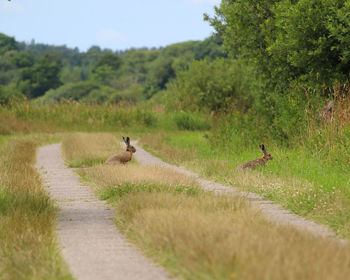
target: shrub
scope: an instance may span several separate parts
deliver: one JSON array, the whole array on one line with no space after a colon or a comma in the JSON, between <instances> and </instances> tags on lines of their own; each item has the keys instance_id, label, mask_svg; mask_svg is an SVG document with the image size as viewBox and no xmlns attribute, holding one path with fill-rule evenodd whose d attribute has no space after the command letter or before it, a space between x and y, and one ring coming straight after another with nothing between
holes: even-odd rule
<instances>
[{"instance_id":1,"label":"shrub","mask_svg":"<svg viewBox=\"0 0 350 280\"><path fill-rule=\"evenodd\" d=\"M239 108L243 110L250 106L252 100L249 94L250 77L245 68L236 61L221 59L211 61L207 60L195 61L189 66L188 70L183 70L177 73L177 80L169 84L169 89L175 96L177 106L182 109L197 110L201 110L205 109L216 112L224 112L232 110L232 108Z\"/></svg>"},{"instance_id":2,"label":"shrub","mask_svg":"<svg viewBox=\"0 0 350 280\"><path fill-rule=\"evenodd\" d=\"M179 129L188 130L193 130L191 131L198 130L206 130L210 129L210 126L206 119L203 118L199 116L192 113L182 112L177 112L174 117L174 120L176 124Z\"/></svg>"}]
</instances>

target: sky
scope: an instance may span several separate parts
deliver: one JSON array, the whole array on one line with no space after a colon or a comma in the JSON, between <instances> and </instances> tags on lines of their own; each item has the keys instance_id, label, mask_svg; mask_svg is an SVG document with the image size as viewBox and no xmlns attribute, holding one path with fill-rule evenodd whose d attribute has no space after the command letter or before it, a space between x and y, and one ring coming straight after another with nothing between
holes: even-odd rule
<instances>
[{"instance_id":1,"label":"sky","mask_svg":"<svg viewBox=\"0 0 350 280\"><path fill-rule=\"evenodd\" d=\"M220 4L220 0L82 0L0 0L0 32L13 37L18 41L31 42L32 38L37 43L43 43L53 45L65 45L72 48L78 47L80 51L85 51L94 45L114 50L122 50L134 47L158 47L189 40L203 40L214 32L213 28L203 20L203 13L214 14L214 6Z\"/></svg>"}]
</instances>

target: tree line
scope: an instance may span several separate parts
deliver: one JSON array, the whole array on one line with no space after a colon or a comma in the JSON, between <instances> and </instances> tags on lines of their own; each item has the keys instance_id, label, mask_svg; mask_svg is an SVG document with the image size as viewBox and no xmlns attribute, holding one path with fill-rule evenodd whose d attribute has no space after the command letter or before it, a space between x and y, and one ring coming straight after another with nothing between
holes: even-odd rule
<instances>
[{"instance_id":1,"label":"tree line","mask_svg":"<svg viewBox=\"0 0 350 280\"><path fill-rule=\"evenodd\" d=\"M190 41L171 45L161 48L144 48L115 51L94 46L90 47L86 52L81 52L76 48L72 49L65 46L54 46L43 44L17 42L14 38L0 33L0 102L5 103L14 98L26 98L44 102L53 102L68 99L90 102L118 102L122 100L133 103L150 98L157 93L165 89L168 82L176 77L176 72L180 69L186 69L191 61L207 58L211 60L224 56L221 39L215 35L203 41Z\"/></svg>"}]
</instances>

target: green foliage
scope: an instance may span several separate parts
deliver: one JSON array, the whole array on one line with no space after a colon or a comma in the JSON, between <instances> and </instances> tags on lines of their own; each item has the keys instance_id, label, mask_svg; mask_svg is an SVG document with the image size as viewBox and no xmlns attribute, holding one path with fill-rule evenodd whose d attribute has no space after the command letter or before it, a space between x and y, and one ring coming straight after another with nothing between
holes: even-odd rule
<instances>
[{"instance_id":1,"label":"green foliage","mask_svg":"<svg viewBox=\"0 0 350 280\"><path fill-rule=\"evenodd\" d=\"M152 112L150 111L137 109L136 114L136 118L137 122L142 124L146 126L147 127L151 127L156 125L158 120L157 116Z\"/></svg>"},{"instance_id":2,"label":"green foliage","mask_svg":"<svg viewBox=\"0 0 350 280\"><path fill-rule=\"evenodd\" d=\"M15 80L18 75L18 72L16 71L16 67L13 63L11 59L11 52L9 52L4 55L0 56L0 85L2 86L10 84L13 80Z\"/></svg>"},{"instance_id":3,"label":"green foliage","mask_svg":"<svg viewBox=\"0 0 350 280\"><path fill-rule=\"evenodd\" d=\"M22 90L24 94L28 97L33 98L38 97L44 95L46 91L50 89L59 87L61 85L61 81L59 79L59 74L62 68L62 62L58 55L54 53L44 53L32 67L26 67L21 70L21 80L28 83L22 84Z\"/></svg>"},{"instance_id":4,"label":"green foliage","mask_svg":"<svg viewBox=\"0 0 350 280\"><path fill-rule=\"evenodd\" d=\"M15 37L10 37L2 33L0 33L0 55L2 55L9 51L17 51L18 49L18 45L14 38Z\"/></svg>"},{"instance_id":5,"label":"green foliage","mask_svg":"<svg viewBox=\"0 0 350 280\"><path fill-rule=\"evenodd\" d=\"M122 62L118 55L111 53L113 52L104 52L99 58L97 62L94 66L94 70L102 66L107 66L113 71L115 71L119 69L121 65Z\"/></svg>"},{"instance_id":6,"label":"green foliage","mask_svg":"<svg viewBox=\"0 0 350 280\"><path fill-rule=\"evenodd\" d=\"M72 83L66 84L56 89L52 89L48 91L45 95L38 99L37 98L37 102L44 103L51 103L59 101L66 99L67 100L79 100L85 98L91 99L90 93L96 90L97 92L101 87L97 83L90 81L84 81L82 82ZM99 96L96 96L96 99L102 98L103 94L99 92Z\"/></svg>"},{"instance_id":7,"label":"green foliage","mask_svg":"<svg viewBox=\"0 0 350 280\"><path fill-rule=\"evenodd\" d=\"M104 83L109 81L110 79L116 75L116 71L120 68L122 62L120 58L116 55L111 52L105 52L100 56L98 60L94 66L92 71L93 75L93 79L95 79L100 82Z\"/></svg>"},{"instance_id":8,"label":"green foliage","mask_svg":"<svg viewBox=\"0 0 350 280\"><path fill-rule=\"evenodd\" d=\"M122 90L118 90L113 93L109 96L108 101L112 103L116 103L123 102L131 104L135 104L139 103L145 99L143 92L144 92L144 87L138 84L134 83Z\"/></svg>"},{"instance_id":9,"label":"green foliage","mask_svg":"<svg viewBox=\"0 0 350 280\"><path fill-rule=\"evenodd\" d=\"M349 22L350 6L349 1L339 0L335 1L331 0L301 0L297 1L277 0L260 1L256 0L244 0L240 1L222 1L220 7L216 9L216 16L212 18L206 17L223 38L225 49L234 56L238 55L256 66L262 76L270 82L269 88L274 89L289 86L291 81L298 81L310 86L331 86L336 80L345 81L349 75L349 54L348 47L349 37L346 27Z\"/></svg>"},{"instance_id":10,"label":"green foliage","mask_svg":"<svg viewBox=\"0 0 350 280\"><path fill-rule=\"evenodd\" d=\"M193 131L198 130L206 130L210 129L210 125L207 120L199 115L194 115L196 114L180 111L182 112L176 112L174 116L174 120L178 128L182 130L189 130Z\"/></svg>"},{"instance_id":11,"label":"green foliage","mask_svg":"<svg viewBox=\"0 0 350 280\"><path fill-rule=\"evenodd\" d=\"M274 17L274 29L273 34L269 28L265 30L267 46L267 50L273 61L272 67L279 67L274 75L283 75L283 78L299 79L308 85L315 86L315 84L323 86L331 86L336 80L341 81L345 81L349 74L350 68L348 63L350 58L348 48L344 43L348 41L350 37L343 27L350 22L349 14L350 10L349 2L341 0L313 0L311 1L301 0L292 4L288 1L282 1L273 9ZM269 19L266 25L272 25L272 19Z\"/></svg>"},{"instance_id":12,"label":"green foliage","mask_svg":"<svg viewBox=\"0 0 350 280\"><path fill-rule=\"evenodd\" d=\"M222 59L217 59L213 61L205 60L195 61L190 65L188 70L181 71L177 74L177 78L174 82L170 84L169 89L176 99L177 106L184 109L189 109L194 111L200 109L207 109L216 112L224 112L236 108L243 111L249 106L251 102L249 94L249 82L250 76L246 75L249 72L241 65L234 61Z\"/></svg>"},{"instance_id":13,"label":"green foliage","mask_svg":"<svg viewBox=\"0 0 350 280\"><path fill-rule=\"evenodd\" d=\"M49 99L60 100L61 98L80 99L85 102L119 102L136 103L151 97L159 91L165 89L168 82L175 77L176 73L179 69L185 69L192 60L207 57L213 59L218 56L223 56L220 38L214 36L202 41L191 41L171 45L164 48L143 49L133 49L116 52L96 46L89 48L87 52L79 52L78 48L72 49L65 46L54 46L43 44L36 44L33 39L30 44L16 42L14 38L1 34L0 39L0 84L6 87L1 89L2 96L14 93L18 95L24 94L27 98L34 99L40 97L49 92L48 96L40 100ZM92 90L84 89L83 81L89 81L99 87ZM15 84L17 89L12 88Z\"/></svg>"},{"instance_id":14,"label":"green foliage","mask_svg":"<svg viewBox=\"0 0 350 280\"><path fill-rule=\"evenodd\" d=\"M19 101L24 99L24 96L19 92L16 84L12 83L7 86L0 86L0 104L5 105L10 103L13 101Z\"/></svg>"},{"instance_id":15,"label":"green foliage","mask_svg":"<svg viewBox=\"0 0 350 280\"><path fill-rule=\"evenodd\" d=\"M34 65L35 59L33 55L29 52L25 51L21 52L19 52L15 54L12 58L12 62L16 67L21 68L27 67L31 67Z\"/></svg>"}]
</instances>

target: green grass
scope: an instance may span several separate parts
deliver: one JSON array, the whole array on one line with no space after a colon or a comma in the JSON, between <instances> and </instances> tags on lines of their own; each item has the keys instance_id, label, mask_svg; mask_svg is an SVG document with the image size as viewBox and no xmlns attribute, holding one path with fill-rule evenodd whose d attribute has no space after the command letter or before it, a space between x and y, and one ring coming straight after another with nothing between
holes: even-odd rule
<instances>
[{"instance_id":1,"label":"green grass","mask_svg":"<svg viewBox=\"0 0 350 280\"><path fill-rule=\"evenodd\" d=\"M148 136L142 138L147 148L164 159L188 168L214 180L261 194L298 214L329 226L342 236L350 237L350 180L348 174L350 174L350 166L346 166L341 162L335 162L327 160L300 145L295 148L289 148L266 144L268 151L274 156L274 160L268 162L266 167L244 173L239 173L234 169L242 163L263 156L258 146L249 148L233 147L223 149L212 144L205 133L191 132L161 135L156 136L161 140L156 141ZM171 154L171 150L177 151Z\"/></svg>"}]
</instances>

